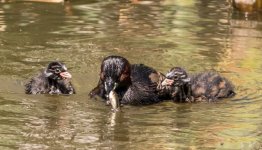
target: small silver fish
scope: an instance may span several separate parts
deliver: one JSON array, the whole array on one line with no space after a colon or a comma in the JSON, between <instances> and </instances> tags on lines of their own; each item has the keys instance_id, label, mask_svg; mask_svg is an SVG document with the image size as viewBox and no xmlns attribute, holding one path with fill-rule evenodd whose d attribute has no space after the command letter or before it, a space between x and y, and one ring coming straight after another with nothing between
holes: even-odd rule
<instances>
[{"instance_id":1,"label":"small silver fish","mask_svg":"<svg viewBox=\"0 0 262 150\"><path fill-rule=\"evenodd\" d=\"M108 95L111 106L112 106L112 110L115 111L119 111L120 109L120 102L119 98L117 94L113 89L109 94L110 95Z\"/></svg>"}]
</instances>

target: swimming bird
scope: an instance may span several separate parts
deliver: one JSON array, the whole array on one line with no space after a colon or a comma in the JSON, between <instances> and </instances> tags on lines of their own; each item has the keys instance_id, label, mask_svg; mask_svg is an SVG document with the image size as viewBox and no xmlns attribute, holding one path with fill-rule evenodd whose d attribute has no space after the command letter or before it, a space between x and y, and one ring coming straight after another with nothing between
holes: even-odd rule
<instances>
[{"instance_id":1,"label":"swimming bird","mask_svg":"<svg viewBox=\"0 0 262 150\"><path fill-rule=\"evenodd\" d=\"M179 67L175 67L170 69L170 71L166 74L166 78L162 83L163 86L167 86L169 89L169 93L173 100L177 102L186 102L207 101L214 101L218 99L231 97L235 95L234 87L230 81L216 72L210 71L188 75L186 71L183 68Z\"/></svg>"},{"instance_id":2,"label":"swimming bird","mask_svg":"<svg viewBox=\"0 0 262 150\"><path fill-rule=\"evenodd\" d=\"M109 93L112 91L115 91L119 98L121 104L142 105L151 104L156 103L161 101L158 94L158 84L161 84L160 80L162 75L154 69L145 65L141 64L130 64L126 58L119 56L108 56L102 61L98 84L89 94L92 98L96 95L103 98L103 99L108 100Z\"/></svg>"},{"instance_id":3,"label":"swimming bird","mask_svg":"<svg viewBox=\"0 0 262 150\"><path fill-rule=\"evenodd\" d=\"M70 80L72 77L70 73L68 72L66 67L63 63L56 61L49 63L47 67L41 71L38 75L32 78L31 78L29 82L25 84L25 93L28 94L75 94L75 90Z\"/></svg>"}]
</instances>

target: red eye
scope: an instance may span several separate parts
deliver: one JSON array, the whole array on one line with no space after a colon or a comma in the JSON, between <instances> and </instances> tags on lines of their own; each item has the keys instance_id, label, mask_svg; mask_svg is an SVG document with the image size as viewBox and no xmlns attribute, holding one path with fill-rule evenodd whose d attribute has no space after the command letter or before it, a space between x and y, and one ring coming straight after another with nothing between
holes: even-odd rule
<instances>
[{"instance_id":1,"label":"red eye","mask_svg":"<svg viewBox=\"0 0 262 150\"><path fill-rule=\"evenodd\" d=\"M127 79L130 75L130 68L127 66L125 66L125 68L119 79L120 82L126 80L126 77Z\"/></svg>"},{"instance_id":2,"label":"red eye","mask_svg":"<svg viewBox=\"0 0 262 150\"><path fill-rule=\"evenodd\" d=\"M101 71L100 76L101 80L104 80L104 73L102 72Z\"/></svg>"},{"instance_id":3,"label":"red eye","mask_svg":"<svg viewBox=\"0 0 262 150\"><path fill-rule=\"evenodd\" d=\"M126 75L124 74L122 74L119 79L119 81L123 81L125 79Z\"/></svg>"}]
</instances>

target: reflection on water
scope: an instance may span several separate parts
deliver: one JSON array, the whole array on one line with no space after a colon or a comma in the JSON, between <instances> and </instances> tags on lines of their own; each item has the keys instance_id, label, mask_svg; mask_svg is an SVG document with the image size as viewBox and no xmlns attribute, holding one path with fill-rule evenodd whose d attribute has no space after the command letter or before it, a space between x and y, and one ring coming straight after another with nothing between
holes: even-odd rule
<instances>
[{"instance_id":1,"label":"reflection on water","mask_svg":"<svg viewBox=\"0 0 262 150\"><path fill-rule=\"evenodd\" d=\"M24 1L1 1L0 6L0 104L0 149L7 149L259 149L262 145L262 127L261 100L262 66L261 62L262 32L261 14L257 13L246 16L231 9L226 0L220 1L190 0L186 1L170 0L154 0L110 1L97 0L91 1L80 0L61 3L44 3ZM133 63L143 63L153 67L164 73L173 66L182 66L192 73L210 69L214 69L230 79L236 86L237 96L214 104L176 104L168 102L142 107L124 106L122 112L112 113L110 107L100 100L88 99L87 92L96 85L101 59L110 54L121 55L127 58ZM50 96L44 95L30 96L24 94L23 84L51 60L60 60L67 64L73 76L73 82L76 87L77 94L72 96Z\"/></svg>"}]
</instances>

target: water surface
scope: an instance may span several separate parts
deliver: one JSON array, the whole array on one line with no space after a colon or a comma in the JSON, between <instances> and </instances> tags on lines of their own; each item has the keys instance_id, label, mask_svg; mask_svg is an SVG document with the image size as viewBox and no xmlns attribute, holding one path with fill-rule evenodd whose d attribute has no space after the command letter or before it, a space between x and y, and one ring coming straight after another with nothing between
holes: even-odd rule
<instances>
[{"instance_id":1,"label":"water surface","mask_svg":"<svg viewBox=\"0 0 262 150\"><path fill-rule=\"evenodd\" d=\"M219 1L213 0L195 0L181 1L177 0L117 1L94 0L90 1L80 0L63 3L47 3L16 0L18 1L1 1L0 6L0 137L0 149L116 149L242 149L259 149L262 145L262 85L262 15L257 13L246 16L231 9L226 0ZM91 99L86 95L97 83L100 64L103 58L111 54L124 56L132 63L144 63L164 73L173 66L182 66L192 73L213 69L230 79L235 86L237 94L234 98L226 99L217 103L183 104L178 104L167 102L142 107L128 106L123 107L122 112L115 114L100 100ZM77 94L72 96L25 95L23 86L27 80L53 60L59 60L66 63L72 75Z\"/></svg>"}]
</instances>

